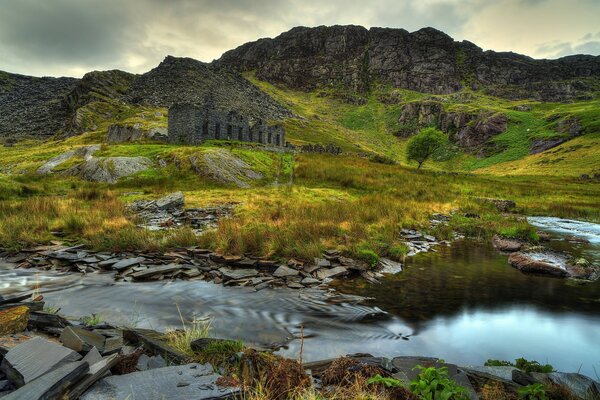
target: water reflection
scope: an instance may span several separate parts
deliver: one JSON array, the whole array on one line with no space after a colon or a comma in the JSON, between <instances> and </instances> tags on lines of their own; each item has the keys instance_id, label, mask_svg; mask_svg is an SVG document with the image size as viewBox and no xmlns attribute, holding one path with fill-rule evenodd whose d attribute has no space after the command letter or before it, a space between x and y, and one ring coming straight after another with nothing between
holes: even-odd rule
<instances>
[{"instance_id":1,"label":"water reflection","mask_svg":"<svg viewBox=\"0 0 600 400\"><path fill-rule=\"evenodd\" d=\"M303 325L305 336L304 359L314 360L356 352L369 352L376 355L414 355L437 356L462 364L482 364L487 358L514 359L521 356L551 363L560 370L581 372L593 377L600 368L600 282L579 286L567 280L525 275L507 265L507 258L489 247L462 242L433 253L420 255L409 260L403 273L385 278L379 286L360 281L343 282L336 288L351 297L336 297L325 291L264 290L256 293L249 289L224 287L200 281L151 282L142 284L114 283L109 274L73 275L58 275L30 270L0 270L0 292L19 291L36 283L55 291L46 293L46 300L67 315L80 316L99 312L109 321L126 325L137 325L161 330L181 326L175 303L187 318L209 316L213 318L215 336L244 339L249 344L264 345L287 342L298 335ZM280 353L293 357L298 356L299 340L292 340ZM353 295L373 298L367 302L359 303ZM598 251L592 243L588 251Z\"/></svg>"}]
</instances>

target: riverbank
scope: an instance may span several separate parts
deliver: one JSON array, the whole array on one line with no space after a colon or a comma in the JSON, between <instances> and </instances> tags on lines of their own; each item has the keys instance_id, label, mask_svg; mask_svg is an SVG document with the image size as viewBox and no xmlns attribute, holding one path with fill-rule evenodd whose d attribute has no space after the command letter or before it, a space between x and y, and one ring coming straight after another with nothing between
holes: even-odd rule
<instances>
[{"instance_id":1,"label":"riverbank","mask_svg":"<svg viewBox=\"0 0 600 400\"><path fill-rule=\"evenodd\" d=\"M6 399L39 398L125 399L140 396L149 399L192 399L310 399L322 396L331 399L416 399L432 382L432 376L437 376L436 390L454 393L454 398L484 399L515 398L521 392L543 391L552 399L592 399L600 396L600 384L580 374L551 372L552 367L518 361L519 368L490 360L490 366L462 367L433 358L421 357L375 357L363 354L307 363L302 360L302 350L293 358L283 358L268 351L253 349L238 341L206 338L210 335L209 322L182 320L182 329L164 333L133 327L112 326L94 315L77 322L48 311L40 295L28 293L0 299L2 326L0 341L1 372L6 376L0 378L0 391Z\"/></svg>"}]
</instances>

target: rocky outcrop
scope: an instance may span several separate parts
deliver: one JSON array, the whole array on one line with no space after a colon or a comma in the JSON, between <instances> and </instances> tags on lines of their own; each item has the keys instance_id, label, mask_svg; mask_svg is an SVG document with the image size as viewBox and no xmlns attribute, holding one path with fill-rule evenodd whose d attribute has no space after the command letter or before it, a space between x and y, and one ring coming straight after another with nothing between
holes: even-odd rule
<instances>
[{"instance_id":1,"label":"rocky outcrop","mask_svg":"<svg viewBox=\"0 0 600 400\"><path fill-rule=\"evenodd\" d=\"M205 103L206 99L210 99L214 108L220 111L237 110L241 113L255 119L273 120L291 116L293 114L288 110L241 76L226 69L188 58L179 58L168 56L156 68L136 78L127 94L126 99L130 102L144 104L156 107L169 107L176 103L187 103L201 105Z\"/></svg>"},{"instance_id":2,"label":"rocky outcrop","mask_svg":"<svg viewBox=\"0 0 600 400\"><path fill-rule=\"evenodd\" d=\"M463 148L472 151L480 148L493 137L507 130L508 118L504 114L485 110L476 112L458 111L446 111L442 103L437 101L427 100L408 103L402 109L398 122L401 128L398 134L404 137L408 137L424 127L429 126L435 126L449 135L450 139Z\"/></svg>"},{"instance_id":3,"label":"rocky outcrop","mask_svg":"<svg viewBox=\"0 0 600 400\"><path fill-rule=\"evenodd\" d=\"M600 267L595 266L583 259L575 260L564 254L550 251L541 247L532 247L524 251L512 253L508 260L511 265L523 272L537 274L566 278L571 278L592 281L596 280L600 275Z\"/></svg>"},{"instance_id":4,"label":"rocky outcrop","mask_svg":"<svg viewBox=\"0 0 600 400\"><path fill-rule=\"evenodd\" d=\"M142 138L143 134L140 124L128 125L124 125L112 124L108 129L108 134L107 139L109 143L120 143L136 141Z\"/></svg>"},{"instance_id":5,"label":"rocky outcrop","mask_svg":"<svg viewBox=\"0 0 600 400\"><path fill-rule=\"evenodd\" d=\"M92 158L94 153L100 150L100 145L91 145L87 146L83 146L76 149L65 152L48 160L48 161L38 168L37 173L42 175L51 173L60 165L76 157L79 157L86 161Z\"/></svg>"},{"instance_id":6,"label":"rocky outcrop","mask_svg":"<svg viewBox=\"0 0 600 400\"><path fill-rule=\"evenodd\" d=\"M559 120L553 124L553 129L561 135L556 137L544 138L533 140L530 146L530 154L535 154L540 153L560 145L571 139L581 135L583 133L581 125L577 118L573 117L566 117Z\"/></svg>"},{"instance_id":7,"label":"rocky outcrop","mask_svg":"<svg viewBox=\"0 0 600 400\"><path fill-rule=\"evenodd\" d=\"M249 164L224 149L213 149L198 156L191 156L189 160L194 170L199 174L213 179L219 182L227 184L232 184L241 188L249 188L251 182L259 180L263 178L262 174L253 170Z\"/></svg>"},{"instance_id":8,"label":"rocky outcrop","mask_svg":"<svg viewBox=\"0 0 600 400\"><path fill-rule=\"evenodd\" d=\"M130 176L148 169L153 165L152 161L146 157L106 157L100 158L94 157L76 166L65 172L66 175L76 176L88 181L113 183L117 182L120 178Z\"/></svg>"},{"instance_id":9,"label":"rocky outcrop","mask_svg":"<svg viewBox=\"0 0 600 400\"><path fill-rule=\"evenodd\" d=\"M456 42L448 35L432 28L424 28L415 32L409 32L403 29L371 28L344 26L297 27L272 39L263 39L243 45L224 54L217 63L240 71L255 70L259 78L274 83L281 83L293 88L308 90L318 87L337 85L357 91L366 91L373 81L388 83L395 87L429 93L444 94L456 92L467 85L473 89L485 88L499 96L555 101L563 101L586 95L599 85L580 78L600 78L600 57L582 55L565 57L557 60L536 60L519 54L485 51L468 41Z\"/></svg>"}]
</instances>

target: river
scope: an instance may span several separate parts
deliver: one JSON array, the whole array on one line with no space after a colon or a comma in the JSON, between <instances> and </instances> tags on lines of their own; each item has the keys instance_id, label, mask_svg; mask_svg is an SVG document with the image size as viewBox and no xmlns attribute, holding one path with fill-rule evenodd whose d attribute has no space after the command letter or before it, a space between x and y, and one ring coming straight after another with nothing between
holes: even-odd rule
<instances>
[{"instance_id":1,"label":"river","mask_svg":"<svg viewBox=\"0 0 600 400\"><path fill-rule=\"evenodd\" d=\"M578 371L597 379L600 372L600 281L584 285L561 279L526 275L510 267L505 256L480 243L460 241L448 246L438 247L436 252L420 254L407 260L404 272L388 276L375 285L359 280L343 281L335 285L336 291L276 289L256 292L245 288L231 288L200 281L186 281L135 283L115 283L109 274L94 274L83 277L75 274L59 275L31 270L0 269L0 294L20 291L38 285L42 287L47 303L61 308L61 313L75 317L97 313L112 323L147 327L160 330L181 325L177 307L186 318L212 318L214 336L240 339L254 345L287 344L278 351L289 357L298 357L301 326L304 333L304 360L314 360L359 352L385 356L406 355L436 356L463 365L481 365L489 358L512 360L523 357L553 364L557 369L569 372ZM532 218L529 222L554 236L548 246L582 256L595 263L600 262L600 225L560 219ZM564 240L565 235L584 237L590 242L574 244ZM357 300L356 296L367 297L364 301Z\"/></svg>"}]
</instances>

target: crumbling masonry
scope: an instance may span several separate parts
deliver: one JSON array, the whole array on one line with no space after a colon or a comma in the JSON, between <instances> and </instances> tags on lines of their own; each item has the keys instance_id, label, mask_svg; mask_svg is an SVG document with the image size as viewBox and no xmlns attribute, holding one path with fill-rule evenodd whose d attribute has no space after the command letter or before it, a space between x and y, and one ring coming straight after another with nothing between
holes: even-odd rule
<instances>
[{"instance_id":1,"label":"crumbling masonry","mask_svg":"<svg viewBox=\"0 0 600 400\"><path fill-rule=\"evenodd\" d=\"M199 106L191 104L175 104L169 108L168 119L168 135L170 143L179 144L199 144L206 140L231 140L260 143L268 145L281 147L285 146L285 133L282 126L269 126L263 120L258 120L251 126L244 116L235 111L231 111L227 113L220 112L209 106Z\"/></svg>"}]
</instances>

